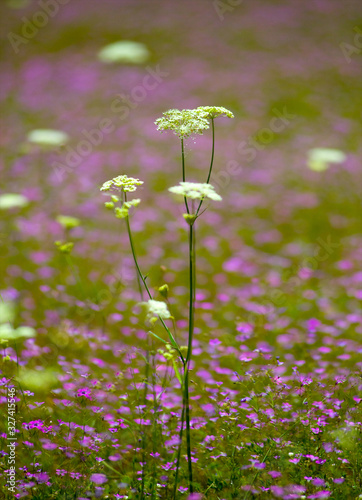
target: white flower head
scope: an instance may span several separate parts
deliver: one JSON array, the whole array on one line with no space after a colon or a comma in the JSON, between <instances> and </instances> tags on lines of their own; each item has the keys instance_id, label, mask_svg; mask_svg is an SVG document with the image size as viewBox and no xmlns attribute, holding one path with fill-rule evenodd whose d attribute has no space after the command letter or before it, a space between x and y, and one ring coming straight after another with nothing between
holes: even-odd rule
<instances>
[{"instance_id":1,"label":"white flower head","mask_svg":"<svg viewBox=\"0 0 362 500\"><path fill-rule=\"evenodd\" d=\"M195 200L200 200L206 198L216 201L221 201L222 199L220 195L216 193L215 189L211 184L205 183L179 182L179 185L169 188L169 191L175 194L181 195L190 199Z\"/></svg>"},{"instance_id":2,"label":"white flower head","mask_svg":"<svg viewBox=\"0 0 362 500\"><path fill-rule=\"evenodd\" d=\"M185 109L181 110L171 109L163 113L163 117L159 118L155 121L158 130L162 132L166 130L170 130L172 131L181 138L186 138L192 135L197 134L202 135L203 131L209 129L209 122L205 113L204 117L197 109Z\"/></svg>"},{"instance_id":3,"label":"white flower head","mask_svg":"<svg viewBox=\"0 0 362 500\"><path fill-rule=\"evenodd\" d=\"M208 106L199 106L196 111L198 111L201 115L211 119L211 118L214 119L223 116L223 117L234 118L234 114L229 110L224 107Z\"/></svg>"},{"instance_id":4,"label":"white flower head","mask_svg":"<svg viewBox=\"0 0 362 500\"><path fill-rule=\"evenodd\" d=\"M34 129L28 133L27 137L27 141L36 145L46 147L56 147L65 145L69 140L69 136L64 132L60 130L50 129Z\"/></svg>"},{"instance_id":5,"label":"white flower head","mask_svg":"<svg viewBox=\"0 0 362 500\"><path fill-rule=\"evenodd\" d=\"M121 175L110 180L105 182L102 186L100 190L104 192L110 191L131 192L136 191L137 187L144 183L138 179L131 177L126 176L128 175Z\"/></svg>"},{"instance_id":6,"label":"white flower head","mask_svg":"<svg viewBox=\"0 0 362 500\"><path fill-rule=\"evenodd\" d=\"M145 63L149 59L150 54L147 48L144 44L138 42L126 40L122 40L107 45L98 52L98 57L102 62L107 63L141 64Z\"/></svg>"},{"instance_id":7,"label":"white flower head","mask_svg":"<svg viewBox=\"0 0 362 500\"><path fill-rule=\"evenodd\" d=\"M307 162L308 166L311 170L318 171L323 171L328 169L331 164L338 164L342 163L346 160L347 156L344 152L337 149L325 148L313 148L308 151L308 158Z\"/></svg>"},{"instance_id":8,"label":"white flower head","mask_svg":"<svg viewBox=\"0 0 362 500\"><path fill-rule=\"evenodd\" d=\"M147 311L147 319L151 322L155 322L158 318L167 319L172 318L172 317L169 311L166 303L161 301L158 301L151 299L147 301L149 302L143 303L146 305Z\"/></svg>"},{"instance_id":9,"label":"white flower head","mask_svg":"<svg viewBox=\"0 0 362 500\"><path fill-rule=\"evenodd\" d=\"M0 195L0 210L9 210L13 208L20 208L28 205L29 204L29 200L24 196L20 194L10 193L5 193Z\"/></svg>"},{"instance_id":10,"label":"white flower head","mask_svg":"<svg viewBox=\"0 0 362 500\"><path fill-rule=\"evenodd\" d=\"M128 217L130 208L138 206L141 201L140 199L126 200L126 193L136 191L137 187L143 184L143 181L126 175L121 175L110 180L104 183L100 190L101 191L111 195L111 201L105 202L105 207L108 209L113 210L117 218L124 218ZM116 192L124 193L124 200L122 200L113 193ZM115 206L115 204L121 202L121 206Z\"/></svg>"}]
</instances>

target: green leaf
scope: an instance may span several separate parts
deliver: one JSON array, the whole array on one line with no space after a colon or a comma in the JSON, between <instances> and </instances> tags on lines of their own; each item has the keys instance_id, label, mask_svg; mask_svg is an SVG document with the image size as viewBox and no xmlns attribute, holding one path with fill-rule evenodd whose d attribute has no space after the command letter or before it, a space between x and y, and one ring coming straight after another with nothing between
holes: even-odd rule
<instances>
[{"instance_id":1,"label":"green leaf","mask_svg":"<svg viewBox=\"0 0 362 500\"><path fill-rule=\"evenodd\" d=\"M169 343L168 342L157 335L151 331L147 332L149 333L159 340L165 344Z\"/></svg>"},{"instance_id":2,"label":"green leaf","mask_svg":"<svg viewBox=\"0 0 362 500\"><path fill-rule=\"evenodd\" d=\"M180 383L181 387L183 387L183 383L180 373L178 369L177 364L175 359L172 360L175 373L177 378Z\"/></svg>"}]
</instances>

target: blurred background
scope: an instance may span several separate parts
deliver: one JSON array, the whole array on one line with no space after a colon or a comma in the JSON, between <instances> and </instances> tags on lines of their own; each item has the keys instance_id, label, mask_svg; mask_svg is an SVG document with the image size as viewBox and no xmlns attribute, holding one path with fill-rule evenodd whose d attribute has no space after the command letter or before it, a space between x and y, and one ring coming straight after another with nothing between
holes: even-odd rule
<instances>
[{"instance_id":1,"label":"blurred background","mask_svg":"<svg viewBox=\"0 0 362 500\"><path fill-rule=\"evenodd\" d=\"M204 0L195 1L85 0L2 0L1 94L2 120L0 178L1 195L22 195L1 198L1 289L19 308L18 322L46 330L64 320L85 321L86 314L76 316L73 308L105 312L90 319L100 325L120 322L127 300L138 300L124 226L102 207L105 200L98 190L104 181L121 174L138 177L145 182L140 193L143 202L132 218L142 265L154 287L170 283L181 323L186 304L186 259L187 239L180 203L172 199L166 189L180 181L180 140L170 133L159 134L153 122L168 108L191 108L203 105L226 106L236 117L216 121L216 156L212 182L224 201L209 207L200 222L198 261L198 298L206 311L215 305L214 319L205 316L211 326L226 328L236 320L259 321L269 326L278 320L274 302L270 311L270 290L286 286L288 316L297 319L305 311L316 317L323 307L328 314L356 310L360 287L361 173L361 110L362 7L359 0L266 1ZM211 137L209 132L186 141L187 179L204 183L209 163ZM53 245L57 240L75 242L71 263ZM57 218L60 214L79 218L80 225L67 234ZM327 246L328 258L315 262L307 260ZM116 293L108 291L111 283L121 283ZM328 304L328 297L338 296L338 306Z\"/></svg>"}]
</instances>

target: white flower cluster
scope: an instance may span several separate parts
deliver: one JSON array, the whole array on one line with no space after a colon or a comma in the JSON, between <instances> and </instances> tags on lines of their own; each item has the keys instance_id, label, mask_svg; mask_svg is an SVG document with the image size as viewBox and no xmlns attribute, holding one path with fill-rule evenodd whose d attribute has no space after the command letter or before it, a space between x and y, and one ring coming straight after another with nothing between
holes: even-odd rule
<instances>
[{"instance_id":1,"label":"white flower cluster","mask_svg":"<svg viewBox=\"0 0 362 500\"><path fill-rule=\"evenodd\" d=\"M209 129L209 119L214 119L218 117L223 116L230 118L234 117L233 113L224 107L208 106L202 106L195 109L182 109L184 110L171 109L163 113L163 117L159 118L155 121L158 130L162 132L169 129L181 138L185 138L195 134L202 135L203 131Z\"/></svg>"},{"instance_id":2,"label":"white flower cluster","mask_svg":"<svg viewBox=\"0 0 362 500\"><path fill-rule=\"evenodd\" d=\"M110 180L105 182L99 191L112 191L131 192L136 191L137 187L144 183L138 179L131 177L126 176L128 175L121 175Z\"/></svg>"},{"instance_id":3,"label":"white flower cluster","mask_svg":"<svg viewBox=\"0 0 362 500\"><path fill-rule=\"evenodd\" d=\"M197 108L197 110L200 114L204 114L205 117L214 119L219 117L222 116L230 118L234 118L234 114L229 110L224 107L208 106L202 106Z\"/></svg>"},{"instance_id":4,"label":"white flower cluster","mask_svg":"<svg viewBox=\"0 0 362 500\"><path fill-rule=\"evenodd\" d=\"M221 201L222 199L220 195L216 193L214 188L211 184L205 183L180 182L179 185L169 188L169 191L175 194L181 195L185 197L189 198L193 200L200 200L206 198L216 201Z\"/></svg>"},{"instance_id":5,"label":"white flower cluster","mask_svg":"<svg viewBox=\"0 0 362 500\"><path fill-rule=\"evenodd\" d=\"M194 110L188 109L181 110L171 109L163 113L163 117L156 120L157 130L161 131L170 130L172 131L181 138L185 138L195 134L202 135L203 131L209 129L209 123L206 117L204 116L195 109Z\"/></svg>"},{"instance_id":6,"label":"white flower cluster","mask_svg":"<svg viewBox=\"0 0 362 500\"><path fill-rule=\"evenodd\" d=\"M113 210L117 218L125 218L129 215L129 210L131 207L135 207L139 205L141 201L140 199L135 199L128 201L123 201L117 196L111 193L117 191L125 193L130 192L136 191L137 187L144 183L138 179L126 176L127 175L122 175L108 181L104 183L100 190L100 191L105 192L110 192L111 197L111 201L105 203L105 207L108 209ZM119 202L121 202L121 206L116 206L114 205Z\"/></svg>"},{"instance_id":7,"label":"white flower cluster","mask_svg":"<svg viewBox=\"0 0 362 500\"><path fill-rule=\"evenodd\" d=\"M145 303L147 310L147 319L152 322L156 321L158 318L167 319L171 318L172 317L169 311L166 303L161 301L157 301L152 299Z\"/></svg>"}]
</instances>

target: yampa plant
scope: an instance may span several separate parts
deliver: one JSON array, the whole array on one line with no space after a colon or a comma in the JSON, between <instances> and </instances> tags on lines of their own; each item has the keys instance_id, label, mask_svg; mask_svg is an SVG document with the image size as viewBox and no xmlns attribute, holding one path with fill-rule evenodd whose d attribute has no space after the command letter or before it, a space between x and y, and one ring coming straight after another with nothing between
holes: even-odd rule
<instances>
[{"instance_id":1,"label":"yampa plant","mask_svg":"<svg viewBox=\"0 0 362 500\"><path fill-rule=\"evenodd\" d=\"M141 270L138 261L130 224L129 211L138 206L141 200L137 198L129 199L129 195L137 190L139 186L143 184L141 180L123 175L114 178L104 183L100 190L110 195L110 200L105 203L106 208L114 211L115 216L125 220L132 254L137 272L141 299L143 301L143 290L147 295L147 322L152 326L159 320L167 335L167 340L149 330L149 334L166 344L168 355L173 364L175 374L181 385L183 400L181 417L179 441L173 490L173 498L176 499L184 424L186 421L186 440L189 486L189 492L193 493L193 481L191 447L189 385L189 376L192 353L195 317L195 293L196 281L195 242L196 222L201 215L200 210L205 200L221 201L221 197L210 183L214 161L215 141L215 119L219 117L226 117L233 118L233 113L223 107L202 106L195 109L186 109L182 110L172 109L165 112L162 117L156 120L157 129L161 132L171 130L181 139L181 150L182 181L178 185L169 188L170 192L183 198L185 206L185 212L183 216L188 226L189 294L188 333L187 346L180 346L166 323L172 317L165 302L154 300L153 296L146 281L146 277ZM212 132L211 159L205 183L187 182L186 177L185 152L184 142L186 138L201 134L211 126ZM142 469L141 499L145 497L145 480L144 469L145 461L143 458ZM149 378L149 352L146 358L146 386ZM168 286L164 285L160 290L163 295L167 295ZM145 444L143 434L142 446L144 450ZM154 486L151 494L154 498Z\"/></svg>"}]
</instances>

